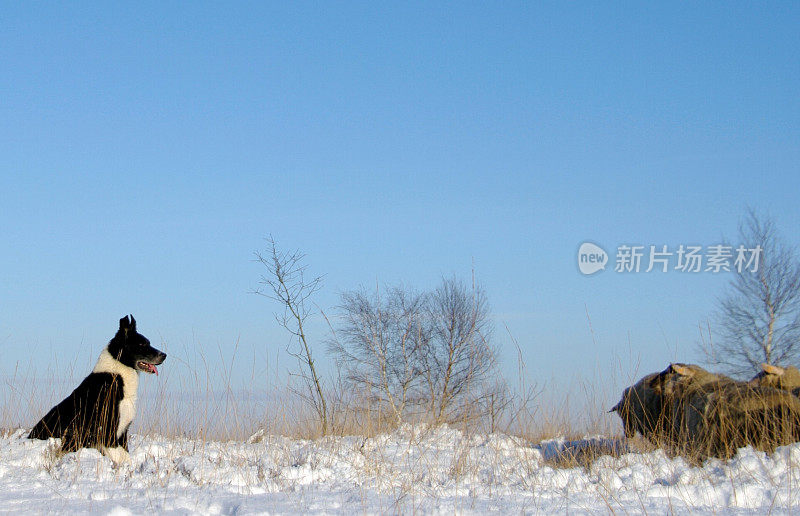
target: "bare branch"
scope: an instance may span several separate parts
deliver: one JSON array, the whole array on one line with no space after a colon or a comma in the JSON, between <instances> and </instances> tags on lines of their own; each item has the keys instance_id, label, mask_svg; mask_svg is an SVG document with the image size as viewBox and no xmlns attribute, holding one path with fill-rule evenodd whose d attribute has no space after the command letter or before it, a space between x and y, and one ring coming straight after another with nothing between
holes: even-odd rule
<instances>
[{"instance_id":1,"label":"bare branch","mask_svg":"<svg viewBox=\"0 0 800 516\"><path fill-rule=\"evenodd\" d=\"M271 236L267 241L270 249L266 255L256 252L256 260L266 267L267 274L261 277L258 288L253 292L280 303L283 310L282 314L274 314L277 320L297 341L297 349L292 350L287 347L287 352L298 361L299 373L289 373L300 378L305 382L306 392L300 396L310 403L320 418L321 432L324 436L328 431L328 411L321 380L317 372L311 348L305 334L304 324L311 313L305 304L321 287L322 277L305 278L307 266L303 265L304 255L298 251L284 253L279 251L274 240Z\"/></svg>"},{"instance_id":2,"label":"bare branch","mask_svg":"<svg viewBox=\"0 0 800 516\"><path fill-rule=\"evenodd\" d=\"M761 363L784 365L796 362L800 356L800 260L795 249L781 241L772 219L759 217L752 209L739 226L740 244L751 249L761 247L762 253L758 271L744 269L740 272L736 271L727 292L720 300L716 320L719 337L713 354L706 348L708 361L723 366L730 374L751 375L759 370Z\"/></svg>"}]
</instances>

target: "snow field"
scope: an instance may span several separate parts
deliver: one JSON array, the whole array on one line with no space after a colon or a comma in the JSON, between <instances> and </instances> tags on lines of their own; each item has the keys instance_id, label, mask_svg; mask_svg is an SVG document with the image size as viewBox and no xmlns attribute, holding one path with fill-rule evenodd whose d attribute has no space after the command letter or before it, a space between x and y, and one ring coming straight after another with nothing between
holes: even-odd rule
<instances>
[{"instance_id":1,"label":"snow field","mask_svg":"<svg viewBox=\"0 0 800 516\"><path fill-rule=\"evenodd\" d=\"M548 513L595 514L599 512L667 513L689 510L695 513L797 513L800 509L800 495L794 487L800 485L800 443L780 448L772 456L746 448L727 463L711 459L701 467L691 466L681 458L669 458L661 451L643 453L626 451L624 443L598 438L577 441L551 440L536 445L506 435L467 435L448 427L433 428L402 426L393 433L373 437L328 437L312 441L257 434L248 442L226 442L134 435L131 444L131 462L116 468L95 449L57 456L57 441L28 441L22 429L0 439L0 512L142 514L303 514L466 513ZM587 468L558 466L559 453L583 447L606 448L619 456L599 456Z\"/></svg>"}]
</instances>

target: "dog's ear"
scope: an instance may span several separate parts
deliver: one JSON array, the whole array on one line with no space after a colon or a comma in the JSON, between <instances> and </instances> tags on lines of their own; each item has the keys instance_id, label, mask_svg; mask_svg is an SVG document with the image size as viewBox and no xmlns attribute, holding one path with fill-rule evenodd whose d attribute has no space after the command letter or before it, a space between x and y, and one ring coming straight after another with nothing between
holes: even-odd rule
<instances>
[{"instance_id":1,"label":"dog's ear","mask_svg":"<svg viewBox=\"0 0 800 516\"><path fill-rule=\"evenodd\" d=\"M129 315L128 317L126 314L126 316L120 319L120 330L124 330L130 327Z\"/></svg>"},{"instance_id":2,"label":"dog's ear","mask_svg":"<svg viewBox=\"0 0 800 516\"><path fill-rule=\"evenodd\" d=\"M764 372L771 375L781 376L785 373L785 369L778 366L765 363L762 363L761 367Z\"/></svg>"},{"instance_id":3,"label":"dog's ear","mask_svg":"<svg viewBox=\"0 0 800 516\"><path fill-rule=\"evenodd\" d=\"M130 328L135 331L136 329L136 322L132 314L130 316Z\"/></svg>"},{"instance_id":4,"label":"dog's ear","mask_svg":"<svg viewBox=\"0 0 800 516\"><path fill-rule=\"evenodd\" d=\"M671 364L671 367L674 372L683 377L692 377L695 375L695 371L683 364L679 364L675 363L676 364Z\"/></svg>"}]
</instances>

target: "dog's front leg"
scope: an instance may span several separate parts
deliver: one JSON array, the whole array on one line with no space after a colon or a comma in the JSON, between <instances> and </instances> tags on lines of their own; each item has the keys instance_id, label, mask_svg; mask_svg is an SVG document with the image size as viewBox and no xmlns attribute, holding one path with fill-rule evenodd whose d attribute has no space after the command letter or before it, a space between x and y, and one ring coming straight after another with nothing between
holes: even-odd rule
<instances>
[{"instance_id":1,"label":"dog's front leg","mask_svg":"<svg viewBox=\"0 0 800 516\"><path fill-rule=\"evenodd\" d=\"M112 448L101 447L101 452L105 455L110 458L115 465L118 466L124 463L130 462L130 456L127 450L121 446L111 447Z\"/></svg>"}]
</instances>

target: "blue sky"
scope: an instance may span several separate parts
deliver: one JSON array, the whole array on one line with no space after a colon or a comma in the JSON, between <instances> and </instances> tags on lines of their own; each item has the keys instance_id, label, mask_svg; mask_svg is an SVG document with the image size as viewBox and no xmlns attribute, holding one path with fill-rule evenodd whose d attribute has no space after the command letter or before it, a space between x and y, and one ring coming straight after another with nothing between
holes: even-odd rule
<instances>
[{"instance_id":1,"label":"blue sky","mask_svg":"<svg viewBox=\"0 0 800 516\"><path fill-rule=\"evenodd\" d=\"M734 235L747 205L773 216L787 242L798 243L800 176L800 4L790 2L693 4L561 2L443 3L177 3L149 2L113 6L28 3L5 5L0 23L0 140L2 201L0 271L0 373L11 374L17 365L72 355L86 369L115 330L119 316L133 312L143 333L170 353L245 357L232 371L235 379L284 368L287 337L271 316L277 307L252 293L262 271L251 259L270 233L284 249L302 249L312 272L326 275L316 303L332 314L340 291L381 283L430 288L443 276L475 274L489 294L506 372L517 371L509 333L517 340L526 363L528 380L555 386L577 376L610 383L609 368L626 371L639 362L642 375L673 360L697 360L698 324L707 319L729 275L666 273L580 275L575 262L579 244L590 239L612 253L622 243L648 245L715 244ZM317 343L326 338L325 326L316 320L310 330Z\"/></svg>"}]
</instances>

